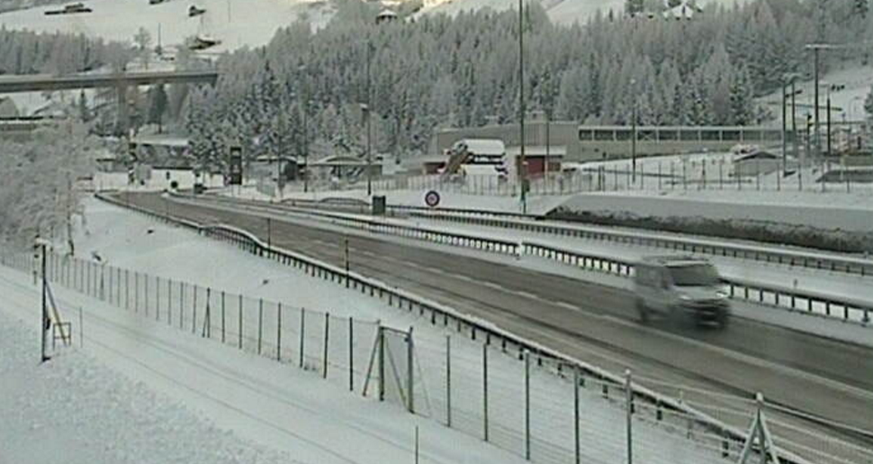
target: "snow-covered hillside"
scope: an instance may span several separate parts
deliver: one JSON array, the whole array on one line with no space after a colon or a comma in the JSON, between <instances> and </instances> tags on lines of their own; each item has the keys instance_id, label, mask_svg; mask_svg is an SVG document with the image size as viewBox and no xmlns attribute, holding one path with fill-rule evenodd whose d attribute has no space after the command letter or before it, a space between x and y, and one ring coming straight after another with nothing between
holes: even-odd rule
<instances>
[{"instance_id":1,"label":"snow-covered hillside","mask_svg":"<svg viewBox=\"0 0 873 464\"><path fill-rule=\"evenodd\" d=\"M266 44L273 36L277 28L288 25L304 14L316 26L325 23L334 12L326 0L170 0L153 6L146 0L92 0L84 2L87 6L93 9L92 13L64 15L44 15L45 11L57 7L37 7L0 14L0 26L9 29L27 29L35 31L81 33L88 36L130 42L140 27L148 29L157 45L159 27L163 47L181 44L188 36L205 35L223 41L220 45L209 50L220 51L247 46L258 46ZM188 17L188 8L193 5L207 9L205 14L192 18Z\"/></svg>"},{"instance_id":2,"label":"snow-covered hillside","mask_svg":"<svg viewBox=\"0 0 873 464\"><path fill-rule=\"evenodd\" d=\"M832 122L851 121L859 121L865 119L867 115L864 109L864 102L873 85L873 66L869 65L864 66L859 64L847 63L821 76L820 80L823 87L820 92L821 118L826 118L825 104L829 86L839 86L830 92L832 108ZM802 92L794 98L797 105L798 127L803 129L805 122L805 114L814 107L814 84L812 80L797 82L795 89ZM781 93L777 91L760 99L760 102L770 109L777 118L781 117Z\"/></svg>"},{"instance_id":3,"label":"snow-covered hillside","mask_svg":"<svg viewBox=\"0 0 873 464\"><path fill-rule=\"evenodd\" d=\"M625 0L524 0L528 2L538 2L545 8L549 16L554 22L568 24L576 22L584 23L587 19L598 11L605 13L611 10L617 13L623 12ZM453 15L462 11L475 10L483 8L491 8L498 11L513 8L517 8L518 0L426 0L422 12L426 14L433 13L444 13ZM744 3L744 0L703 0L697 3L702 6L712 3L717 3L729 6L735 3Z\"/></svg>"}]
</instances>

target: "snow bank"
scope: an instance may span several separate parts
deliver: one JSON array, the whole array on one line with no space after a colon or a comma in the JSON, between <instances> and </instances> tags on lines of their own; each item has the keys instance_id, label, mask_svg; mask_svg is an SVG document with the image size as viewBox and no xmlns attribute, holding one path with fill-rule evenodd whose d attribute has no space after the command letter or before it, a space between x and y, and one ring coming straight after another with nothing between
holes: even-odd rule
<instances>
[{"instance_id":1,"label":"snow bank","mask_svg":"<svg viewBox=\"0 0 873 464\"><path fill-rule=\"evenodd\" d=\"M633 192L576 195L548 213L550 217L611 225L617 225L712 236L789 244L845 252L873 253L873 223L871 219L870 195L861 194L790 192L783 193L750 191L728 193L717 191L678 190L662 195Z\"/></svg>"},{"instance_id":2,"label":"snow bank","mask_svg":"<svg viewBox=\"0 0 873 464\"><path fill-rule=\"evenodd\" d=\"M69 464L164 463L175 462L211 464L228 463L303 463L289 454L264 447L222 430L178 401L153 391L144 383L124 377L78 349L67 350L46 364L38 365L39 335L17 318L33 315L32 302L21 302L4 288L4 300L0 307L0 352L3 360L0 364L0 415L3 419L0 447L2 462L64 462Z\"/></svg>"}]
</instances>

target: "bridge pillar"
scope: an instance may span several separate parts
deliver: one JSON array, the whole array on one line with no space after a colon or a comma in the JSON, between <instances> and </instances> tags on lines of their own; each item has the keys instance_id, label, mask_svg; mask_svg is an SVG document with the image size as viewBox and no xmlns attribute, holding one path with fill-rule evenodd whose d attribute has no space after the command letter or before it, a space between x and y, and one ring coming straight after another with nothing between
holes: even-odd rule
<instances>
[{"instance_id":1,"label":"bridge pillar","mask_svg":"<svg viewBox=\"0 0 873 464\"><path fill-rule=\"evenodd\" d=\"M125 136L129 135L129 112L128 91L128 86L124 83L119 83L116 88L117 100L118 106L116 126L116 130L121 136Z\"/></svg>"}]
</instances>

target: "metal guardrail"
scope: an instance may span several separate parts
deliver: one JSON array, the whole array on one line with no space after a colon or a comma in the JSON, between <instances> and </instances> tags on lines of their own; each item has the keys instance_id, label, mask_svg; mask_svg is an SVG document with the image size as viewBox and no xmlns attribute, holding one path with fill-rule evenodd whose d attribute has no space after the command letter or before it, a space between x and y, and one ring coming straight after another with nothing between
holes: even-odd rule
<instances>
[{"instance_id":1,"label":"metal guardrail","mask_svg":"<svg viewBox=\"0 0 873 464\"><path fill-rule=\"evenodd\" d=\"M473 340L482 339L489 345L498 345L506 352L517 351L520 357L526 352L532 353L540 363L547 360L556 364L560 373L562 366L569 372L577 368L581 374L618 387L626 384L625 378L571 357L539 344L515 335L488 322L462 314L451 308L397 288L393 288L377 280L293 252L268 245L249 232L226 225L202 225L188 220L168 216L99 194L97 198L112 204L131 209L158 220L193 229L202 235L233 243L245 251L300 269L311 276L325 279L383 300L387 298L389 306L396 306L430 320L431 324L455 328L459 332L468 332ZM725 440L746 441L746 435L744 431L723 423L678 401L638 384L632 384L632 397L658 407L683 413L695 418L700 424ZM786 459L783 454L783 462L798 464L806 464L805 460L796 456Z\"/></svg>"},{"instance_id":2,"label":"metal guardrail","mask_svg":"<svg viewBox=\"0 0 873 464\"><path fill-rule=\"evenodd\" d=\"M873 313L873 304L850 298L836 298L816 292L780 288L737 279L725 279L731 299L742 300L764 305L782 308L801 313L841 319L845 321L860 324L865 326L870 324ZM573 250L533 242L524 241L525 253L561 262L566 264L625 277L632 277L634 270L634 263L614 258L583 253Z\"/></svg>"},{"instance_id":3,"label":"metal guardrail","mask_svg":"<svg viewBox=\"0 0 873 464\"><path fill-rule=\"evenodd\" d=\"M333 223L378 233L383 233L443 244L468 247L480 250L514 255L520 253L529 254L592 270L604 272L624 277L631 277L634 267L633 262L530 241L514 242L500 239L429 229L424 227L393 224L383 221L310 210L278 204L269 205L255 200L229 200L212 198L216 201L268 212L285 211L321 218ZM726 279L725 283L729 286L731 298L773 307L777 307L804 314L835 318L865 326L870 324L873 313L873 304L845 297L839 298L819 293L775 286L762 285L758 283L736 279Z\"/></svg>"},{"instance_id":4,"label":"metal guardrail","mask_svg":"<svg viewBox=\"0 0 873 464\"><path fill-rule=\"evenodd\" d=\"M542 217L530 216L524 217L526 221L517 220L521 215L469 211L464 214L444 213L440 209L428 211L424 208L412 208L406 207L398 211L407 211L410 216L434 220L481 225L578 238L668 249L678 251L713 255L822 270L867 276L873 275L873 260L858 258L831 256L810 252L791 250L779 250L751 245L718 242L713 240L659 236L640 232L618 231L609 231L601 228L555 224L542 221Z\"/></svg>"}]
</instances>

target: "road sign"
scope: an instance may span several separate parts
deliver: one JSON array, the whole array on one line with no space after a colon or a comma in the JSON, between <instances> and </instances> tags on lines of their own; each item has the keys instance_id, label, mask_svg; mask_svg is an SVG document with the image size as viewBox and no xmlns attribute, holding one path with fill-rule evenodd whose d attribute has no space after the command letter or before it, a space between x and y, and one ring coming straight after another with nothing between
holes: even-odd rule
<instances>
[{"instance_id":1,"label":"road sign","mask_svg":"<svg viewBox=\"0 0 873 464\"><path fill-rule=\"evenodd\" d=\"M440 202L440 194L436 191L432 190L427 192L425 196L425 203L430 207L436 207Z\"/></svg>"}]
</instances>

